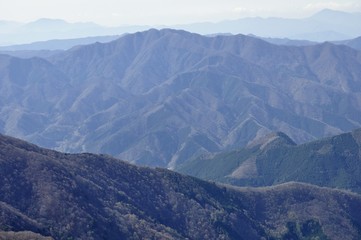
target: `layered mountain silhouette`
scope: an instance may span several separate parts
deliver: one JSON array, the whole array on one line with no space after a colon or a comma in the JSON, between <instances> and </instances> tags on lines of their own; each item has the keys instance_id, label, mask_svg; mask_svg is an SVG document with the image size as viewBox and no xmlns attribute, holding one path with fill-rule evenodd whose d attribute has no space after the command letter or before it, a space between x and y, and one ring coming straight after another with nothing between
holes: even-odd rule
<instances>
[{"instance_id":1,"label":"layered mountain silhouette","mask_svg":"<svg viewBox=\"0 0 361 240\"><path fill-rule=\"evenodd\" d=\"M291 19L274 17L264 18L258 17L242 18L234 20L228 20L215 23L207 22L176 26L174 28L205 34L221 33L244 34L253 34L261 37L284 38L307 40L319 42L343 40L357 37L361 35L361 31L357 25L349 23L361 21L361 12L350 13L329 9L324 9L309 17L297 19L298 18L289 18Z\"/></svg>"},{"instance_id":2,"label":"layered mountain silhouette","mask_svg":"<svg viewBox=\"0 0 361 240\"><path fill-rule=\"evenodd\" d=\"M305 40L296 40L285 38L261 38L261 39L273 44L291 46L309 46L319 44L318 42L309 41ZM357 50L361 50L361 37L357 37L352 39L340 41L332 41L331 43L339 45L345 45L349 47L353 48ZM250 36L256 37L258 37L254 35Z\"/></svg>"},{"instance_id":3,"label":"layered mountain silhouette","mask_svg":"<svg viewBox=\"0 0 361 240\"><path fill-rule=\"evenodd\" d=\"M113 42L76 47L47 59L34 58L22 59L0 55L0 89L2 96L0 103L0 129L4 133L23 138L42 146L69 152L80 152L84 151L110 154L140 164L172 168L186 160L207 153L244 146L253 140L270 132L281 131L290 136L295 142L300 143L352 130L361 126L361 53L353 49L328 43L305 47L277 46L258 39L242 35L208 37L181 31L166 29L161 31L153 30L127 35Z\"/></svg>"},{"instance_id":4,"label":"layered mountain silhouette","mask_svg":"<svg viewBox=\"0 0 361 240\"><path fill-rule=\"evenodd\" d=\"M337 42L339 44L343 44L353 48L357 50L361 50L361 37L359 37L349 40Z\"/></svg>"},{"instance_id":5,"label":"layered mountain silhouette","mask_svg":"<svg viewBox=\"0 0 361 240\"><path fill-rule=\"evenodd\" d=\"M91 44L98 42L103 43L109 42L117 39L121 37L118 35L111 35L113 36L108 36L88 37L84 38L64 39L58 39L43 41L35 42L26 44L22 44L9 46L4 46L0 47L0 51L26 51L49 50L67 50L75 46Z\"/></svg>"},{"instance_id":6,"label":"layered mountain silhouette","mask_svg":"<svg viewBox=\"0 0 361 240\"><path fill-rule=\"evenodd\" d=\"M27 44L14 45L8 46L0 46L0 54L4 54L17 57L24 58L39 57L44 58L48 58L59 53L64 50L67 50L73 47L90 44L97 43L106 43L117 39L122 36L116 35L112 36L104 36L92 37L69 39L59 39L44 41L35 42ZM305 40L297 40L285 38L261 38L255 35L250 34L251 37L257 37L261 39L270 43L278 45L295 46L307 46L319 44L318 42L309 41ZM361 36L356 38L347 40L339 41L331 41L331 43L339 45L344 45L348 46L357 50L361 50ZM230 34L214 34L206 36L228 35L232 35Z\"/></svg>"},{"instance_id":7,"label":"layered mountain silhouette","mask_svg":"<svg viewBox=\"0 0 361 240\"><path fill-rule=\"evenodd\" d=\"M359 195L339 190L335 190L297 183L289 183L274 187L260 189L227 187L189 177L167 170L138 167L108 156L89 154L66 154L41 148L17 139L0 135L0 239L160 239L335 239L360 239L361 221L359 217L361 213L361 199Z\"/></svg>"},{"instance_id":8,"label":"layered mountain silhouette","mask_svg":"<svg viewBox=\"0 0 361 240\"><path fill-rule=\"evenodd\" d=\"M177 171L205 179L242 186L268 186L293 181L308 183L335 188L344 188L361 194L361 128L350 133L346 133L300 145L296 145L289 137L282 133L274 133L267 136L256 141L244 148L232 151L220 153L213 156L203 156L185 163L178 167Z\"/></svg>"},{"instance_id":9,"label":"layered mountain silhouette","mask_svg":"<svg viewBox=\"0 0 361 240\"><path fill-rule=\"evenodd\" d=\"M361 36L361 31L357 24L351 24L361 22L361 12L355 12L351 13L328 9L324 9L309 17L301 18L279 18L275 17L263 18L259 17L241 18L233 20L227 20L215 23L209 22L202 22L183 25L165 26L150 26L122 25L118 27L108 27L102 26L89 22L80 22L70 23L60 19L39 19L33 22L25 23L9 22L0 20L0 45L7 46L18 44L25 44L40 41L44 41L56 39L82 38L92 36L119 35L147 30L152 27L160 29L165 27L184 30L201 34L229 33L236 34L254 34L261 37L284 38L307 40L319 42L330 41L337 41L355 38Z\"/></svg>"},{"instance_id":10,"label":"layered mountain silhouette","mask_svg":"<svg viewBox=\"0 0 361 240\"><path fill-rule=\"evenodd\" d=\"M0 45L3 46L8 46L21 44L28 44L40 41L56 40L81 38L85 41L89 41L93 37L102 38L99 36L120 35L126 33L134 32L149 29L147 26L129 26L109 27L101 26L92 22L76 22L72 23L59 19L42 18L35 21L24 23L1 21L0 19L0 38L1 36ZM52 41L46 44L48 46L54 46L54 44L59 44L59 42ZM37 48L38 44L27 47ZM69 45L70 41L66 41L65 46ZM64 41L60 45L64 46ZM25 46L17 46L21 48ZM91 38L87 40L84 38L90 38Z\"/></svg>"}]
</instances>

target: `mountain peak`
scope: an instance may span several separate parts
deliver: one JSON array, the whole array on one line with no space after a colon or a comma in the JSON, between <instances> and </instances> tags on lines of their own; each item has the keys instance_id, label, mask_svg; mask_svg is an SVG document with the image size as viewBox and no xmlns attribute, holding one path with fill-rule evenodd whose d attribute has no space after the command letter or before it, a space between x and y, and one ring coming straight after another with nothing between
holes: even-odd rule
<instances>
[{"instance_id":1,"label":"mountain peak","mask_svg":"<svg viewBox=\"0 0 361 240\"><path fill-rule=\"evenodd\" d=\"M59 19L43 18L41 18L39 19L29 23L30 24L67 24L67 22L65 20Z\"/></svg>"},{"instance_id":2,"label":"mountain peak","mask_svg":"<svg viewBox=\"0 0 361 240\"><path fill-rule=\"evenodd\" d=\"M48 18L40 18L35 21L33 22L66 22L66 21L62 19Z\"/></svg>"},{"instance_id":3,"label":"mountain peak","mask_svg":"<svg viewBox=\"0 0 361 240\"><path fill-rule=\"evenodd\" d=\"M327 21L335 20L336 19L345 20L349 19L349 17L354 15L355 14L336 10L326 8L318 12L311 16L312 19Z\"/></svg>"},{"instance_id":4,"label":"mountain peak","mask_svg":"<svg viewBox=\"0 0 361 240\"><path fill-rule=\"evenodd\" d=\"M328 8L326 8L319 11L319 12L314 15L321 14L319 15L324 14L346 14L344 13L348 14L345 12L341 11Z\"/></svg>"}]
</instances>

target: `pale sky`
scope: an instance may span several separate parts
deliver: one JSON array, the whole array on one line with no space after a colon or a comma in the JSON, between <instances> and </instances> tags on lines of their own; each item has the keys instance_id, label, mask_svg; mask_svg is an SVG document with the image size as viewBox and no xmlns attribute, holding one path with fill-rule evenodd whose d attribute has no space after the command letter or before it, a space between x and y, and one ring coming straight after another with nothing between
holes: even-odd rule
<instances>
[{"instance_id":1,"label":"pale sky","mask_svg":"<svg viewBox=\"0 0 361 240\"><path fill-rule=\"evenodd\" d=\"M255 16L264 17L276 17L299 18L309 16L322 9L327 8L349 12L361 12L361 0L335 0L331 1L317 0L279 0L275 1L269 0L131 0L127 1L123 0L0 0L0 20L7 20L23 22L29 22L41 18L48 18L63 19L69 22L93 22L107 26L130 25L168 25L208 21L215 22L224 20Z\"/></svg>"}]
</instances>

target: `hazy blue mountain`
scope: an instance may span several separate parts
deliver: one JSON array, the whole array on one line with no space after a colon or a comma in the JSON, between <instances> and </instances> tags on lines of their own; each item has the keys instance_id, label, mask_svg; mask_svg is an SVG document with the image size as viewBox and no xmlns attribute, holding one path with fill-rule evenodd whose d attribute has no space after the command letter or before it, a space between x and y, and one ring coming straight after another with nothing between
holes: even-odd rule
<instances>
[{"instance_id":1,"label":"hazy blue mountain","mask_svg":"<svg viewBox=\"0 0 361 240\"><path fill-rule=\"evenodd\" d=\"M352 132L339 135L304 144L297 145L284 134L280 133L272 134L266 137L262 138L246 147L231 151L225 152L212 156L203 156L185 163L177 167L177 171L205 179L242 186L267 186L292 181L304 182L329 187L346 189L361 193L361 128Z\"/></svg>"},{"instance_id":2,"label":"hazy blue mountain","mask_svg":"<svg viewBox=\"0 0 361 240\"><path fill-rule=\"evenodd\" d=\"M101 36L81 38L71 39L60 39L44 41L37 42L26 44L7 46L0 47L0 51L27 51L48 50L67 50L75 46L81 45L85 45L94 43L98 42L103 43L109 42L114 40L120 38L119 34L114 36Z\"/></svg>"},{"instance_id":3,"label":"hazy blue mountain","mask_svg":"<svg viewBox=\"0 0 361 240\"><path fill-rule=\"evenodd\" d=\"M104 155L85 154L65 154L41 148L16 139L0 135L0 239L7 239L89 239L271 239L357 239L361 237L361 196L348 192L296 183L289 183L274 187L258 189L247 188L245 189L222 186L182 175L167 170L138 167Z\"/></svg>"},{"instance_id":4,"label":"hazy blue mountain","mask_svg":"<svg viewBox=\"0 0 361 240\"><path fill-rule=\"evenodd\" d=\"M361 50L361 36L350 40L341 41L335 43L337 44L343 44L347 46L351 47L358 50Z\"/></svg>"},{"instance_id":5,"label":"hazy blue mountain","mask_svg":"<svg viewBox=\"0 0 361 240\"><path fill-rule=\"evenodd\" d=\"M13 29L18 27L21 26L21 23L16 22L12 21L8 21L0 20L0 32L4 33L12 31Z\"/></svg>"},{"instance_id":6,"label":"hazy blue mountain","mask_svg":"<svg viewBox=\"0 0 361 240\"><path fill-rule=\"evenodd\" d=\"M318 42L314 42L305 40L299 40L284 38L263 38L257 37L259 38L270 43L279 45L294 46L309 46L318 44ZM331 43L339 45L345 45L349 47L353 48L357 50L361 50L361 37L357 37L357 38L347 40L339 41L331 41ZM252 35L250 36L254 37L258 36Z\"/></svg>"},{"instance_id":7,"label":"hazy blue mountain","mask_svg":"<svg viewBox=\"0 0 361 240\"><path fill-rule=\"evenodd\" d=\"M283 131L298 143L333 135L361 127L361 53L353 49L328 43L305 47L277 46L258 39L242 35L207 37L187 32L166 29L161 31L153 30L127 35L115 41L103 44L99 43L77 47L59 54L46 60L36 59L21 60L5 56L0 59L0 80L5 83L0 85L4 97L0 102L0 128L2 132L27 139L43 146L71 152L87 151L111 154L139 164L173 167L190 158L203 154L247 145L250 141L273 131Z\"/></svg>"},{"instance_id":8,"label":"hazy blue mountain","mask_svg":"<svg viewBox=\"0 0 361 240\"><path fill-rule=\"evenodd\" d=\"M27 44L35 42L52 40L56 39L60 40L65 39L88 38L94 36L108 36L121 35L125 33L135 32L140 30L144 30L150 28L145 26L130 26L108 27L101 26L90 22L81 23L69 23L63 20L57 19L40 19L33 22L21 24L14 24L2 27L0 23L0 46L9 46L23 44ZM46 44L53 44L58 42L50 42ZM33 47L37 48L39 44L35 44ZM22 49L19 50L35 50L33 49Z\"/></svg>"},{"instance_id":9,"label":"hazy blue mountain","mask_svg":"<svg viewBox=\"0 0 361 240\"><path fill-rule=\"evenodd\" d=\"M333 41L349 39L357 37L361 35L361 30L357 24L349 24L352 23L361 22L361 13L349 13L327 9L325 9L307 18L296 19L276 18L264 18L256 17L225 21L216 23L199 23L184 25L174 26L174 28L188 30L186 31L195 32L203 34L219 33L248 34L253 34L261 37L284 38L296 39L321 42L328 41Z\"/></svg>"},{"instance_id":10,"label":"hazy blue mountain","mask_svg":"<svg viewBox=\"0 0 361 240\"><path fill-rule=\"evenodd\" d=\"M284 38L261 38L260 36L260 40L261 39L268 42L272 44L290 46L307 46L319 44L320 43L306 40L299 40ZM257 37L258 36L252 35L250 36L255 37Z\"/></svg>"},{"instance_id":11,"label":"hazy blue mountain","mask_svg":"<svg viewBox=\"0 0 361 240\"><path fill-rule=\"evenodd\" d=\"M85 45L94 43L98 42L100 43L104 43L112 41L121 37L117 35L115 36L102 36L81 38L71 39L60 39L44 41L37 42L26 44L15 45L9 46L4 46L0 47L0 54L3 54L21 58L29 58L33 57L48 58L59 53L64 50L67 50L73 47L81 45Z\"/></svg>"},{"instance_id":12,"label":"hazy blue mountain","mask_svg":"<svg viewBox=\"0 0 361 240\"><path fill-rule=\"evenodd\" d=\"M62 50L18 50L14 51L0 51L0 54L3 55L7 55L19 58L31 58L35 57L44 58L48 58L62 52Z\"/></svg>"},{"instance_id":13,"label":"hazy blue mountain","mask_svg":"<svg viewBox=\"0 0 361 240\"><path fill-rule=\"evenodd\" d=\"M100 43L104 43L112 41L121 37L117 35L115 36L102 36L81 38L71 39L62 39L43 41L26 44L7 46L0 47L0 54L4 54L16 57L23 58L29 58L33 57L48 58L59 53L64 50L67 50L73 47L77 46L90 44L98 42Z\"/></svg>"},{"instance_id":14,"label":"hazy blue mountain","mask_svg":"<svg viewBox=\"0 0 361 240\"><path fill-rule=\"evenodd\" d=\"M213 34L217 33L238 34L253 34L261 37L270 38L283 38L296 39L320 42L329 41L337 41L355 38L361 36L361 30L357 24L349 24L354 23L361 22L361 13L349 13L325 9L309 17L298 19L274 18L262 18L258 17L248 18L242 18L235 20L227 20L215 23L209 22L170 26L133 26L105 27L92 23L70 23L57 19L40 19L36 21L22 24L10 22L0 22L0 46L6 46L30 43L40 41L45 41L55 39L61 39L82 38L92 36L119 35L147 30L151 28L155 28L160 29L165 27L184 30L201 34Z\"/></svg>"},{"instance_id":15,"label":"hazy blue mountain","mask_svg":"<svg viewBox=\"0 0 361 240\"><path fill-rule=\"evenodd\" d=\"M5 45L7 41L7 43L17 44L22 43L28 43L38 41L42 41L52 39L63 39L84 37L88 36L92 36L93 34L100 35L99 31L104 31L102 27L92 23L68 23L62 20L54 19L39 19L39 20L25 24L18 25L4 32L2 30L0 33L2 40L0 43L1 45Z\"/></svg>"}]
</instances>

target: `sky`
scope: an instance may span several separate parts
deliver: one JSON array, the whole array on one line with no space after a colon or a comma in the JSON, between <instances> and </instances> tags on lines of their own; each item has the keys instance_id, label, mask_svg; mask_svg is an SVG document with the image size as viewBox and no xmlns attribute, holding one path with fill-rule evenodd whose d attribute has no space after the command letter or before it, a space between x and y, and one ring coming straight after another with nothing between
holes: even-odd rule
<instances>
[{"instance_id":1,"label":"sky","mask_svg":"<svg viewBox=\"0 0 361 240\"><path fill-rule=\"evenodd\" d=\"M279 0L275 1L267 0L131 0L127 1L123 0L0 0L0 20L5 20L23 22L30 22L42 18L62 19L71 22L94 22L106 26L133 25L168 25L210 21L215 22L246 17L275 17L300 18L309 16L320 10L326 8L350 12L361 12L361 0L335 0L331 1L315 0Z\"/></svg>"}]
</instances>

